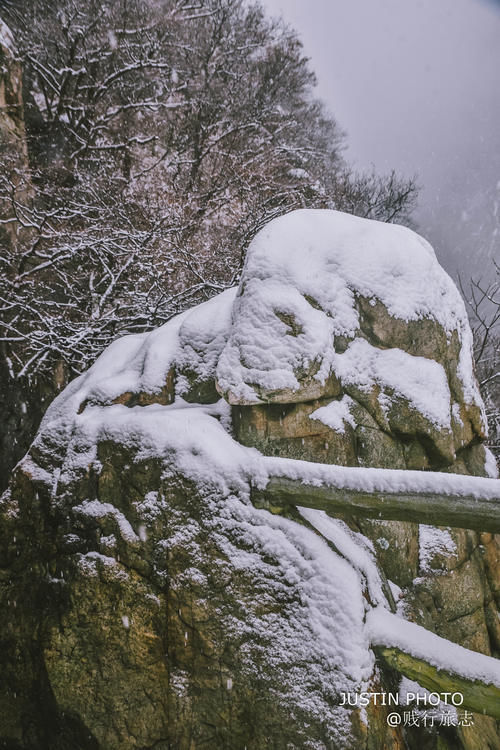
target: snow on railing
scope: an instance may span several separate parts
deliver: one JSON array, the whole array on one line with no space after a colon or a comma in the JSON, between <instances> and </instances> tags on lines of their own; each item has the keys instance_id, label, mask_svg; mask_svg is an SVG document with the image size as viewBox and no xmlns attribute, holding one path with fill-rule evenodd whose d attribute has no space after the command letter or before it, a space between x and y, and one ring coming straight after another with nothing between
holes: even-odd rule
<instances>
[{"instance_id":1,"label":"snow on railing","mask_svg":"<svg viewBox=\"0 0 500 750\"><path fill-rule=\"evenodd\" d=\"M266 480L255 484L252 490L252 500L256 506L277 508L289 504L323 510L333 516L349 515L471 529L493 533L500 533L500 480L445 473L336 466L284 458L262 457Z\"/></svg>"},{"instance_id":2,"label":"snow on railing","mask_svg":"<svg viewBox=\"0 0 500 750\"><path fill-rule=\"evenodd\" d=\"M459 708L487 714L500 720L500 660L465 648L439 636L413 623L404 620L381 607L377 607L368 613L366 622L371 644L377 654L389 667L398 671L428 690L444 695L460 694L464 699Z\"/></svg>"}]
</instances>

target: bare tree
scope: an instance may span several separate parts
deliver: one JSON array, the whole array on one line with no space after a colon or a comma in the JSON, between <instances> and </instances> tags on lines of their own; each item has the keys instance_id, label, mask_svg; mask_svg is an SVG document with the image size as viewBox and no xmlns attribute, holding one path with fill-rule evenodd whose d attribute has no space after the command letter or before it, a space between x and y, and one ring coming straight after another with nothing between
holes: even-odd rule
<instances>
[{"instance_id":1,"label":"bare tree","mask_svg":"<svg viewBox=\"0 0 500 750\"><path fill-rule=\"evenodd\" d=\"M24 394L35 393L37 379L52 383L55 370L69 378L86 368L110 341L121 334L148 330L185 308L236 282L246 248L256 231L269 219L298 207L336 208L387 221L408 221L416 193L415 181L354 174L343 160L344 134L314 95L315 80L297 36L280 21L267 19L261 6L237 0L66 0L58 2L12 0L6 11L14 32L24 70L25 115L30 167L22 175L6 168L5 155L0 176L0 218L5 226L15 227L15 242L4 243L0 258L0 341L3 347L2 374L4 395L29 382Z\"/></svg>"},{"instance_id":2,"label":"bare tree","mask_svg":"<svg viewBox=\"0 0 500 750\"><path fill-rule=\"evenodd\" d=\"M483 283L481 279L471 281L468 289L464 291L462 283L461 288L471 312L471 322L474 338L474 350L477 374L481 391L485 402L489 427L489 440L490 446L498 460L500 456L500 266L494 261L496 276L494 280Z\"/></svg>"}]
</instances>

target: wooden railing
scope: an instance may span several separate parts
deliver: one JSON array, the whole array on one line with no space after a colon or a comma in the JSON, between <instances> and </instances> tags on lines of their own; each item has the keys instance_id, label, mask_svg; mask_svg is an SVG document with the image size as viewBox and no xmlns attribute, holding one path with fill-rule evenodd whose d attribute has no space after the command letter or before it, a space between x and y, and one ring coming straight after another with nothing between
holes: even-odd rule
<instances>
[{"instance_id":1,"label":"wooden railing","mask_svg":"<svg viewBox=\"0 0 500 750\"><path fill-rule=\"evenodd\" d=\"M331 466L309 462L264 457L263 462L267 476L267 483L252 488L252 501L259 507L279 508L288 504L326 511L330 516L354 516L419 523L431 525L463 528L500 534L500 480L441 473Z\"/></svg>"}]
</instances>

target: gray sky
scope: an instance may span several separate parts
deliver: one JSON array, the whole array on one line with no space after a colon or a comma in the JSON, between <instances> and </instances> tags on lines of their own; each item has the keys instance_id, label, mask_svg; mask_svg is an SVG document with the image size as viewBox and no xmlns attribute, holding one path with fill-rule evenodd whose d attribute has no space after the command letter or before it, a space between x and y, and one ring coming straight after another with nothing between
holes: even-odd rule
<instances>
[{"instance_id":1,"label":"gray sky","mask_svg":"<svg viewBox=\"0 0 500 750\"><path fill-rule=\"evenodd\" d=\"M460 266L464 274L481 272L481 265L488 266L487 256L500 256L500 237L493 238L493 205L500 195L500 1L496 0L263 0L271 14L280 14L298 31L318 78L318 95L325 101L348 136L347 158L358 167L387 172L393 167L406 176L416 175L421 186L420 207L416 217L421 231L433 244L441 260L452 274Z\"/></svg>"}]
</instances>

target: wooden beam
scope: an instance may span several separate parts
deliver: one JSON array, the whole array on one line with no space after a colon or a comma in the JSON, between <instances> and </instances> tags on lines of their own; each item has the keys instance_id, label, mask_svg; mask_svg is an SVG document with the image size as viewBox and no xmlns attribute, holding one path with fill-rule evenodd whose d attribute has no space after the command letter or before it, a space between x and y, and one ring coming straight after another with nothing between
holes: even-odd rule
<instances>
[{"instance_id":1,"label":"wooden beam","mask_svg":"<svg viewBox=\"0 0 500 750\"><path fill-rule=\"evenodd\" d=\"M411 481L405 482L404 490L390 489L357 489L360 483L355 482L358 471L360 476L383 470L349 468L346 472L347 482L342 472L328 471L347 467L327 467L316 465L324 469L319 481L306 465L303 477L295 471L295 477L285 476L289 472L268 471L269 478L265 487L253 487L251 494L253 503L258 507L264 507L276 512L287 505L301 506L324 511L334 517L354 516L419 523L437 526L448 526L500 534L500 480L446 475L452 488L445 493L431 491L432 477L431 472L393 472L399 475L422 475L417 477L413 488ZM425 478L425 490L417 479ZM460 490L460 480L464 480L464 491ZM280 459L279 464L282 468L286 459ZM295 461L294 466L307 462ZM470 487L479 491L466 491ZM443 475L436 474L441 480Z\"/></svg>"},{"instance_id":2,"label":"wooden beam","mask_svg":"<svg viewBox=\"0 0 500 750\"><path fill-rule=\"evenodd\" d=\"M366 626L371 645L378 657L384 661L386 665L404 675L432 693L449 694L446 703L456 706L458 710L466 710L487 714L500 720L500 661L490 656L470 650L437 635L419 625L405 620L382 607L378 607L369 611L366 618ZM458 706L450 697L457 693L464 698Z\"/></svg>"},{"instance_id":3,"label":"wooden beam","mask_svg":"<svg viewBox=\"0 0 500 750\"><path fill-rule=\"evenodd\" d=\"M388 666L414 681L429 691L441 694L448 693L452 694L459 693L463 698L463 703L456 708L460 711L467 710L488 715L500 720L500 688L492 684L486 684L476 680L471 680L452 672L441 670L425 661L394 647L375 646L374 650L377 656Z\"/></svg>"}]
</instances>

